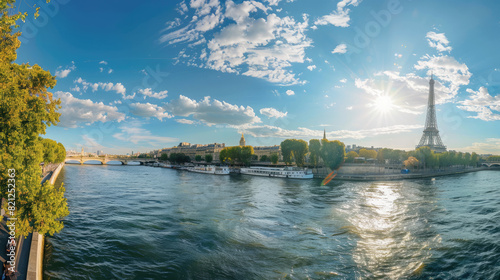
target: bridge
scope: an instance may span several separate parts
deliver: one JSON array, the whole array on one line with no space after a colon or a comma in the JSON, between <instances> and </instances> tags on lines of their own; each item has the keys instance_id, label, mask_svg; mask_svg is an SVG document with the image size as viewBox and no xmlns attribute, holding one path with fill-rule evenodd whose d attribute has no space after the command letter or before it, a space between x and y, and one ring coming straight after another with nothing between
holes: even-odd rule
<instances>
[{"instance_id":1,"label":"bridge","mask_svg":"<svg viewBox=\"0 0 500 280\"><path fill-rule=\"evenodd\" d=\"M495 162L491 162L487 161L488 162L484 162L480 165L484 166L489 167L500 167L500 161Z\"/></svg>"},{"instance_id":2,"label":"bridge","mask_svg":"<svg viewBox=\"0 0 500 280\"><path fill-rule=\"evenodd\" d=\"M122 156L92 156L72 155L68 155L65 160L65 164L69 161L76 161L80 163L78 164L84 164L89 161L98 161L102 163L100 164L108 164L108 162L113 161L121 162L123 164L121 165L126 165L130 162L139 162L141 166L142 165L146 163L152 162L156 162L156 160L154 159L142 158L133 158Z\"/></svg>"}]
</instances>

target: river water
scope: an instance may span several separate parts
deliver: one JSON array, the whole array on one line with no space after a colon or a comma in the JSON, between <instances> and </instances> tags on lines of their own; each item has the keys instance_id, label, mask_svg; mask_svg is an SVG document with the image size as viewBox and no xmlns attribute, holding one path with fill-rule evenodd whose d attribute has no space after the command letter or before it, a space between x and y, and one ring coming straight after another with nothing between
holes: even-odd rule
<instances>
[{"instance_id":1,"label":"river water","mask_svg":"<svg viewBox=\"0 0 500 280\"><path fill-rule=\"evenodd\" d=\"M45 241L44 279L315 279L500 279L500 171L485 171L431 179L390 182L359 182L333 181L327 186L320 186L321 180L292 180L241 175L219 176L140 166L118 166L66 165L57 180L64 183L70 211L62 231Z\"/></svg>"}]
</instances>

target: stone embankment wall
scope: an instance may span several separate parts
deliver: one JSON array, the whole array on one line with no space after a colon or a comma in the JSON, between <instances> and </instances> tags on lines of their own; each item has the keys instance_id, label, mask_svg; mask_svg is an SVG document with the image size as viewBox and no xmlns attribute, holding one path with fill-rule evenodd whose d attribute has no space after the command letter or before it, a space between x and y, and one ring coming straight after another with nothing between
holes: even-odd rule
<instances>
[{"instance_id":1,"label":"stone embankment wall","mask_svg":"<svg viewBox=\"0 0 500 280\"><path fill-rule=\"evenodd\" d=\"M44 236L37 232L33 232L30 250L28 262L27 276L26 279L29 280L42 280L43 276L43 256L44 240ZM54 184L60 172L64 165L62 162L53 172L50 179L50 184Z\"/></svg>"}]
</instances>

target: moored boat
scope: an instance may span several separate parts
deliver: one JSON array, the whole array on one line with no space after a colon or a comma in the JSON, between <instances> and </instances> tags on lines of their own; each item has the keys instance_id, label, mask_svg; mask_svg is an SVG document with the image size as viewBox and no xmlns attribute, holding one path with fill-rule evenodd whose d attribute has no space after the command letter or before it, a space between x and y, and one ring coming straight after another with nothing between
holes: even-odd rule
<instances>
[{"instance_id":1,"label":"moored boat","mask_svg":"<svg viewBox=\"0 0 500 280\"><path fill-rule=\"evenodd\" d=\"M251 167L247 168L241 168L239 173L249 175L269 177L287 178L300 179L312 179L313 175L312 171L307 169L296 167Z\"/></svg>"},{"instance_id":2,"label":"moored boat","mask_svg":"<svg viewBox=\"0 0 500 280\"><path fill-rule=\"evenodd\" d=\"M231 172L227 166L223 166L207 165L205 166L201 165L197 165L199 166L188 167L187 170L193 172L209 174L222 175L227 175Z\"/></svg>"}]
</instances>

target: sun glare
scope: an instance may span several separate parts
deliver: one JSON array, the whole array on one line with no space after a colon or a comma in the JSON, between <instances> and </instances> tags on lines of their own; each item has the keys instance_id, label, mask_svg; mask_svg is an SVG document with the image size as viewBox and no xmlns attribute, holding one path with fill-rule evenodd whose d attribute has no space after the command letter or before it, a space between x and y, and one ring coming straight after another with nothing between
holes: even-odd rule
<instances>
[{"instance_id":1,"label":"sun glare","mask_svg":"<svg viewBox=\"0 0 500 280\"><path fill-rule=\"evenodd\" d=\"M383 113L387 113L388 112L392 109L393 105L392 99L388 96L379 96L375 99L374 104L374 108L378 111Z\"/></svg>"}]
</instances>

